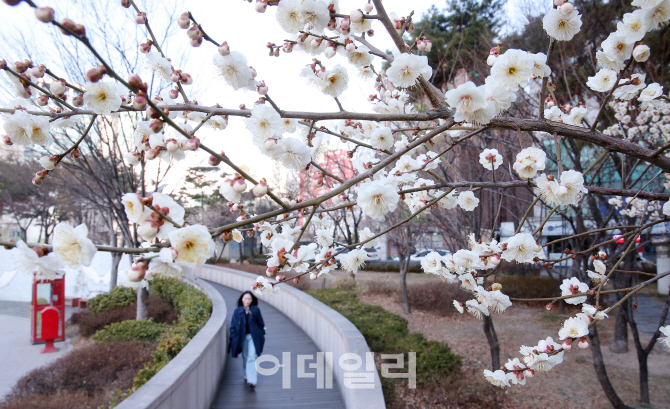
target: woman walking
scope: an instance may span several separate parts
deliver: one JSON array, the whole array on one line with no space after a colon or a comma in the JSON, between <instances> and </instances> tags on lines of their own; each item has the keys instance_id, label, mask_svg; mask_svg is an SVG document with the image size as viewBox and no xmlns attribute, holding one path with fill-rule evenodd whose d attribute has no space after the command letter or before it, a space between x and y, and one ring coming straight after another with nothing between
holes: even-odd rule
<instances>
[{"instance_id":1,"label":"woman walking","mask_svg":"<svg viewBox=\"0 0 670 409\"><path fill-rule=\"evenodd\" d=\"M229 330L229 338L228 351L234 359L241 351L244 372L245 376L245 380L251 388L255 388L257 381L257 373L255 363L258 356L262 354L265 338L265 328L263 319L258 305L258 301L251 291L245 291L238 300L237 307L234 311Z\"/></svg>"}]
</instances>

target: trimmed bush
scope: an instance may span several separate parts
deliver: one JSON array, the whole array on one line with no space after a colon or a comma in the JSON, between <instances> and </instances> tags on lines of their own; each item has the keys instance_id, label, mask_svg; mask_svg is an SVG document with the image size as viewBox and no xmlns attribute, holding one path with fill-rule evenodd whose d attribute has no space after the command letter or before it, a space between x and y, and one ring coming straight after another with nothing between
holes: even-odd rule
<instances>
[{"instance_id":1,"label":"trimmed bush","mask_svg":"<svg viewBox=\"0 0 670 409\"><path fill-rule=\"evenodd\" d=\"M99 342L120 341L142 341L154 343L158 340L165 328L165 324L157 323L150 320L129 320L110 324L95 334L92 339Z\"/></svg>"},{"instance_id":2,"label":"trimmed bush","mask_svg":"<svg viewBox=\"0 0 670 409\"><path fill-rule=\"evenodd\" d=\"M116 287L108 293L98 295L90 300L89 301L88 305L91 311L95 314L100 314L112 309L129 305L137 301L137 295L135 290L127 287Z\"/></svg>"},{"instance_id":3,"label":"trimmed bush","mask_svg":"<svg viewBox=\"0 0 670 409\"><path fill-rule=\"evenodd\" d=\"M389 312L378 306L369 305L358 301L356 294L351 291L331 288L307 291L308 293L342 314L356 326L365 338L371 350L378 354L390 354L405 353L412 351L417 352L417 385L424 387L430 387L457 373L460 369L461 357L452 352L446 343L426 340L421 333L409 333L406 320L400 316ZM386 399L391 399L393 379L382 378Z\"/></svg>"}]
</instances>

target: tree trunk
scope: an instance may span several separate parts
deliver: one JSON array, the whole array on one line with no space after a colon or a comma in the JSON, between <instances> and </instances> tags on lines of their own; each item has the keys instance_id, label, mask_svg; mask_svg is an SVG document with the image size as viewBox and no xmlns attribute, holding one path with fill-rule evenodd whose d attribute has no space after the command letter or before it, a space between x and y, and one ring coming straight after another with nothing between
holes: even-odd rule
<instances>
[{"instance_id":1,"label":"tree trunk","mask_svg":"<svg viewBox=\"0 0 670 409\"><path fill-rule=\"evenodd\" d=\"M137 309L136 320L142 320L146 319L146 300L148 297L148 293L147 289L143 287L143 288L138 289L137 294Z\"/></svg>"},{"instance_id":2,"label":"tree trunk","mask_svg":"<svg viewBox=\"0 0 670 409\"><path fill-rule=\"evenodd\" d=\"M111 291L116 287L118 279L118 269L124 253L112 253L112 260L110 274L110 284L109 290Z\"/></svg>"},{"instance_id":3,"label":"tree trunk","mask_svg":"<svg viewBox=\"0 0 670 409\"><path fill-rule=\"evenodd\" d=\"M628 352L628 325L626 312L629 308L631 299L629 298L620 306L616 312L616 316L614 332L614 341L610 348L611 351L615 353L624 353ZM632 282L632 274L614 273L614 289L629 288ZM634 270L635 252L631 252L624 259L623 268L629 271ZM625 294L619 293L616 298L620 300Z\"/></svg>"},{"instance_id":4,"label":"tree trunk","mask_svg":"<svg viewBox=\"0 0 670 409\"><path fill-rule=\"evenodd\" d=\"M490 348L492 363L492 370L495 371L501 367L500 358L500 348L498 342L497 336L491 316L483 316L483 328L487 338L488 343Z\"/></svg>"},{"instance_id":5,"label":"tree trunk","mask_svg":"<svg viewBox=\"0 0 670 409\"><path fill-rule=\"evenodd\" d=\"M408 315L411 313L409 305L406 279L408 267L410 259L409 257L405 257L400 259L400 273L402 293L402 300L404 313Z\"/></svg>"},{"instance_id":6,"label":"tree trunk","mask_svg":"<svg viewBox=\"0 0 670 409\"><path fill-rule=\"evenodd\" d=\"M606 396L615 409L630 409L618 396L611 383L607 374L605 364L603 358L597 331L597 323L591 327L589 335L594 362L594 368L602 388Z\"/></svg>"}]
</instances>

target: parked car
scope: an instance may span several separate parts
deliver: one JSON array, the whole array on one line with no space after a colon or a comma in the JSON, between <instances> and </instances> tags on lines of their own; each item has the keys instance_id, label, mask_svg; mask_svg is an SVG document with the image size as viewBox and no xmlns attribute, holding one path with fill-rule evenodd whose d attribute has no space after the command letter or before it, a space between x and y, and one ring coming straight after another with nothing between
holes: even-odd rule
<instances>
[{"instance_id":1,"label":"parked car","mask_svg":"<svg viewBox=\"0 0 670 409\"><path fill-rule=\"evenodd\" d=\"M427 249L429 250L424 250L410 255L410 262L419 262L428 254L432 252L436 252L442 256L452 254L449 250L443 249ZM399 257L397 256L392 259L399 262Z\"/></svg>"},{"instance_id":2,"label":"parked car","mask_svg":"<svg viewBox=\"0 0 670 409\"><path fill-rule=\"evenodd\" d=\"M367 261L376 261L380 260L379 255L379 254L375 248L365 248L364 250L367 252L368 256ZM342 253L335 255L335 259L339 262L344 255L348 253L352 249L346 249ZM334 252L339 252L344 247L336 247Z\"/></svg>"}]
</instances>

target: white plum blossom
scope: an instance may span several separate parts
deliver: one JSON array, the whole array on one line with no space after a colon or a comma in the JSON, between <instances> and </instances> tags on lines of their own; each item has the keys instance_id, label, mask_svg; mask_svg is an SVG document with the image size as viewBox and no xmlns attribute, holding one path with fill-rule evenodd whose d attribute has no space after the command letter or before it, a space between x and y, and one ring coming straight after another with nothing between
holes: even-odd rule
<instances>
[{"instance_id":1,"label":"white plum blossom","mask_svg":"<svg viewBox=\"0 0 670 409\"><path fill-rule=\"evenodd\" d=\"M306 78L308 82L314 85L323 93L332 97L339 97L348 87L349 76L346 69L337 63L332 69L323 71L318 71L315 73L309 66L302 69L300 76Z\"/></svg>"},{"instance_id":2,"label":"white plum blossom","mask_svg":"<svg viewBox=\"0 0 670 409\"><path fill-rule=\"evenodd\" d=\"M429 66L427 56L422 56L406 53L401 53L403 54L396 55L394 60L386 71L388 78L395 87L400 87L405 88L414 86L419 76L423 76L424 80L429 80L432 75L432 68Z\"/></svg>"},{"instance_id":3,"label":"white plum blossom","mask_svg":"<svg viewBox=\"0 0 670 409\"><path fill-rule=\"evenodd\" d=\"M608 315L604 312L591 305L584 303L582 306L582 313L586 315L590 320L598 321L603 319L608 318ZM598 307L601 308L603 307Z\"/></svg>"},{"instance_id":4,"label":"white plum blossom","mask_svg":"<svg viewBox=\"0 0 670 409\"><path fill-rule=\"evenodd\" d=\"M383 150L387 150L393 146L394 141L391 128L383 126L380 126L370 135L369 142L375 149Z\"/></svg>"},{"instance_id":5,"label":"white plum blossom","mask_svg":"<svg viewBox=\"0 0 670 409\"><path fill-rule=\"evenodd\" d=\"M546 153L542 150L534 147L530 147L524 149L517 154L516 161L513 166L513 167L522 179L529 179L535 177L538 171L546 169L545 168Z\"/></svg>"},{"instance_id":6,"label":"white plum blossom","mask_svg":"<svg viewBox=\"0 0 670 409\"><path fill-rule=\"evenodd\" d=\"M285 167L289 169L302 170L311 162L311 150L306 144L296 138L291 137L282 139L277 143L270 152L273 159L283 163Z\"/></svg>"},{"instance_id":7,"label":"white plum blossom","mask_svg":"<svg viewBox=\"0 0 670 409\"><path fill-rule=\"evenodd\" d=\"M156 75L160 79L164 81L171 81L171 75L173 71L169 60L163 57L160 52L156 51L154 52L149 52L145 54L146 59L144 63L144 67L147 72L151 75Z\"/></svg>"},{"instance_id":8,"label":"white plum blossom","mask_svg":"<svg viewBox=\"0 0 670 409\"><path fill-rule=\"evenodd\" d=\"M560 287L562 292L561 296L566 296L588 292L589 288L587 284L581 282L575 277L568 279L564 279ZM580 304L586 301L587 297L586 295L583 296L566 298L564 301L569 304L576 305Z\"/></svg>"},{"instance_id":9,"label":"white plum blossom","mask_svg":"<svg viewBox=\"0 0 670 409\"><path fill-rule=\"evenodd\" d=\"M29 275L34 274L36 279L54 279L57 275L57 271L62 267L62 263L55 253L51 252L45 255L40 256L34 249L28 247L23 240L19 240L11 251L10 255L18 271L24 274Z\"/></svg>"},{"instance_id":10,"label":"white plum blossom","mask_svg":"<svg viewBox=\"0 0 670 409\"><path fill-rule=\"evenodd\" d=\"M650 107L656 107L661 106L661 100L655 100L663 94L663 86L657 83L651 83L641 92L639 98L638 96L638 101L642 102L641 107L642 109L646 109Z\"/></svg>"},{"instance_id":11,"label":"white plum blossom","mask_svg":"<svg viewBox=\"0 0 670 409\"><path fill-rule=\"evenodd\" d=\"M484 370L483 374L487 381L496 386L501 388L510 387L510 380L507 373L499 369L494 372L488 370Z\"/></svg>"},{"instance_id":12,"label":"white plum blossom","mask_svg":"<svg viewBox=\"0 0 670 409\"><path fill-rule=\"evenodd\" d=\"M476 300L468 300L465 304L468 313L469 313L478 319L483 319L483 316L490 316L489 311L487 307Z\"/></svg>"},{"instance_id":13,"label":"white plum blossom","mask_svg":"<svg viewBox=\"0 0 670 409\"><path fill-rule=\"evenodd\" d=\"M246 121L246 127L251 132L255 145L263 145L269 138L279 139L284 131L284 123L279 113L271 107L264 104L254 105L251 115Z\"/></svg>"},{"instance_id":14,"label":"white plum blossom","mask_svg":"<svg viewBox=\"0 0 670 409\"><path fill-rule=\"evenodd\" d=\"M646 19L642 10L636 10L631 13L624 13L622 21L617 23L617 33L631 42L641 41L648 31L649 31L650 21Z\"/></svg>"},{"instance_id":15,"label":"white plum blossom","mask_svg":"<svg viewBox=\"0 0 670 409\"><path fill-rule=\"evenodd\" d=\"M617 76L617 72L611 69L602 68L592 77L588 77L588 82L587 80L586 85L591 89L598 92L609 92L616 83Z\"/></svg>"},{"instance_id":16,"label":"white plum blossom","mask_svg":"<svg viewBox=\"0 0 670 409\"><path fill-rule=\"evenodd\" d=\"M498 153L497 149L484 149L481 154L480 152L479 161L485 169L491 170L495 170L502 164L503 160L502 156Z\"/></svg>"},{"instance_id":17,"label":"white plum blossom","mask_svg":"<svg viewBox=\"0 0 670 409\"><path fill-rule=\"evenodd\" d=\"M670 352L670 325L658 328L663 336L659 337L658 340L659 344L667 351Z\"/></svg>"},{"instance_id":18,"label":"white plum blossom","mask_svg":"<svg viewBox=\"0 0 670 409\"><path fill-rule=\"evenodd\" d=\"M527 84L533 74L533 70L535 65L535 60L531 55L524 51L516 49L508 49L505 53L499 56L491 69L491 76L493 81L497 84L510 91L516 91L519 86L523 86Z\"/></svg>"},{"instance_id":19,"label":"white plum blossom","mask_svg":"<svg viewBox=\"0 0 670 409\"><path fill-rule=\"evenodd\" d=\"M379 219L388 213L394 211L400 198L399 194L395 190L394 188L379 181L374 181L361 185L359 188L357 202L364 214L372 218Z\"/></svg>"},{"instance_id":20,"label":"white plum blossom","mask_svg":"<svg viewBox=\"0 0 670 409\"><path fill-rule=\"evenodd\" d=\"M553 8L543 17L543 27L549 36L559 41L569 41L579 32L582 25L581 16L575 8L570 13L564 14L558 9Z\"/></svg>"},{"instance_id":21,"label":"white plum blossom","mask_svg":"<svg viewBox=\"0 0 670 409\"><path fill-rule=\"evenodd\" d=\"M271 296L279 290L279 287L277 286L265 277L259 276L256 280L252 286L252 288L256 294L261 295Z\"/></svg>"},{"instance_id":22,"label":"white plum blossom","mask_svg":"<svg viewBox=\"0 0 670 409\"><path fill-rule=\"evenodd\" d=\"M178 255L176 261L180 262L189 267L203 266L207 259L211 257L214 253L215 245L207 228L202 225L192 225L171 231L169 237L170 245L176 250Z\"/></svg>"},{"instance_id":23,"label":"white plum blossom","mask_svg":"<svg viewBox=\"0 0 670 409\"><path fill-rule=\"evenodd\" d=\"M583 314L578 314L578 316L569 318L564 322L563 327L559 330L558 334L560 340L564 340L569 338L574 339L583 337L589 334L588 324L589 326L589 318ZM581 315L584 317L579 317Z\"/></svg>"},{"instance_id":24,"label":"white plum blossom","mask_svg":"<svg viewBox=\"0 0 670 409\"><path fill-rule=\"evenodd\" d=\"M595 271L587 270L588 275L597 285L601 282L606 279L606 265L602 261L597 259L593 261L593 265Z\"/></svg>"},{"instance_id":25,"label":"white plum blossom","mask_svg":"<svg viewBox=\"0 0 670 409\"><path fill-rule=\"evenodd\" d=\"M84 223L74 228L68 224L61 222L55 226L52 239L53 251L60 260L66 265L73 268L81 266L90 266L93 257L97 251L96 247L88 237L88 229Z\"/></svg>"},{"instance_id":26,"label":"white plum blossom","mask_svg":"<svg viewBox=\"0 0 670 409\"><path fill-rule=\"evenodd\" d=\"M475 197L474 192L468 190L464 192L459 193L458 199L458 204L463 210L468 211L473 211L477 207L479 203L479 199Z\"/></svg>"},{"instance_id":27,"label":"white plum blossom","mask_svg":"<svg viewBox=\"0 0 670 409\"><path fill-rule=\"evenodd\" d=\"M365 227L363 230L359 231L359 239L361 242L370 239L376 235L375 233L371 231L369 227ZM377 245L378 241L378 239L373 239L362 245L362 248L373 248Z\"/></svg>"},{"instance_id":28,"label":"white plum blossom","mask_svg":"<svg viewBox=\"0 0 670 409\"><path fill-rule=\"evenodd\" d=\"M246 57L242 54L236 51L232 51L229 55L223 56L217 53L213 58L213 62L217 69L218 74L222 76L226 83L236 90L243 89L255 90L255 82L253 79L250 67L248 65Z\"/></svg>"},{"instance_id":29,"label":"white plum blossom","mask_svg":"<svg viewBox=\"0 0 670 409\"><path fill-rule=\"evenodd\" d=\"M181 275L190 271L188 267L177 261L178 257L177 251L172 248L164 248L159 251L158 257L151 258L145 279L150 280L158 276L165 277L176 277Z\"/></svg>"},{"instance_id":30,"label":"white plum blossom","mask_svg":"<svg viewBox=\"0 0 670 409\"><path fill-rule=\"evenodd\" d=\"M334 239L333 239L332 235L329 230L324 229L320 229L315 231L315 237L317 244L323 247L330 247L332 244Z\"/></svg>"},{"instance_id":31,"label":"white plum blossom","mask_svg":"<svg viewBox=\"0 0 670 409\"><path fill-rule=\"evenodd\" d=\"M370 51L368 47L362 45L350 52L348 52L348 59L350 63L356 67L361 68L370 65L372 61L372 56L369 51Z\"/></svg>"},{"instance_id":32,"label":"white plum blossom","mask_svg":"<svg viewBox=\"0 0 670 409\"><path fill-rule=\"evenodd\" d=\"M83 96L84 103L95 113L101 115L107 115L119 110L122 102L121 97L123 93L115 82L103 81L95 83L88 83L86 87L87 89Z\"/></svg>"},{"instance_id":33,"label":"white plum blossom","mask_svg":"<svg viewBox=\"0 0 670 409\"><path fill-rule=\"evenodd\" d=\"M300 0L284 0L279 2L276 14L276 20L281 28L288 33L298 33L304 26L300 10Z\"/></svg>"},{"instance_id":34,"label":"white plum blossom","mask_svg":"<svg viewBox=\"0 0 670 409\"><path fill-rule=\"evenodd\" d=\"M649 30L653 30L658 28L662 25L666 23L670 20L670 0L658 0L654 2L649 2L654 5L648 6L650 7L643 8L644 18L650 22Z\"/></svg>"},{"instance_id":35,"label":"white plum blossom","mask_svg":"<svg viewBox=\"0 0 670 409\"><path fill-rule=\"evenodd\" d=\"M534 64L531 72L533 76L537 78L541 78L548 77L551 73L551 68L546 64L547 60L547 55L541 52L536 54L528 54L532 59Z\"/></svg>"},{"instance_id":36,"label":"white plum blossom","mask_svg":"<svg viewBox=\"0 0 670 409\"><path fill-rule=\"evenodd\" d=\"M622 78L619 82L620 86L613 92L613 96L618 99L623 101L630 100L637 97L638 93L643 90L646 86L645 81L646 74L632 74L630 79Z\"/></svg>"},{"instance_id":37,"label":"white plum blossom","mask_svg":"<svg viewBox=\"0 0 670 409\"><path fill-rule=\"evenodd\" d=\"M532 263L535 255L543 250L537 243L532 234L528 233L519 233L509 239L506 250L504 250L501 256L505 261L515 261L519 263Z\"/></svg>"},{"instance_id":38,"label":"white plum blossom","mask_svg":"<svg viewBox=\"0 0 670 409\"><path fill-rule=\"evenodd\" d=\"M443 268L442 263L442 257L438 252L433 251L425 255L421 260L421 266L424 272L434 274L438 274L441 270Z\"/></svg>"},{"instance_id":39,"label":"white plum blossom","mask_svg":"<svg viewBox=\"0 0 670 409\"><path fill-rule=\"evenodd\" d=\"M362 267L367 259L368 255L366 251L362 249L355 249L343 255L340 262L343 269L354 274L358 273L358 269Z\"/></svg>"}]
</instances>

